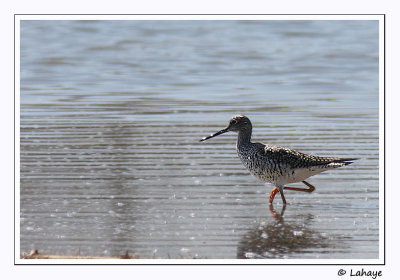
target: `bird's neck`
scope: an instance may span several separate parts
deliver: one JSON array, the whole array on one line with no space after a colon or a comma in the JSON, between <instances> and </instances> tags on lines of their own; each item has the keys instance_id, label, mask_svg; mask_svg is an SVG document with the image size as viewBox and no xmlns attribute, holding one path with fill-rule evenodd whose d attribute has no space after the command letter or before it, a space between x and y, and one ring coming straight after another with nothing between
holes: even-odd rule
<instances>
[{"instance_id":1,"label":"bird's neck","mask_svg":"<svg viewBox=\"0 0 400 280\"><path fill-rule=\"evenodd\" d=\"M238 132L237 147L239 147L247 144L250 143L251 139L252 129L250 128L248 128L244 130L241 130Z\"/></svg>"}]
</instances>

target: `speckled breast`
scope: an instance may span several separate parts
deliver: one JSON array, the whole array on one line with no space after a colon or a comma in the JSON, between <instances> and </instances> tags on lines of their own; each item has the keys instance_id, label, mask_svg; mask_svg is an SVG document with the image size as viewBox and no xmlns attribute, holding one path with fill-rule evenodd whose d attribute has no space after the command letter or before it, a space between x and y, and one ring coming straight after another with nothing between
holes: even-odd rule
<instances>
[{"instance_id":1,"label":"speckled breast","mask_svg":"<svg viewBox=\"0 0 400 280\"><path fill-rule=\"evenodd\" d=\"M273 183L277 182L282 174L284 167L274 163L272 159L267 159L261 156L259 148L256 146L252 146L247 146L237 147L237 153L243 164L250 172L253 175L263 181Z\"/></svg>"}]
</instances>

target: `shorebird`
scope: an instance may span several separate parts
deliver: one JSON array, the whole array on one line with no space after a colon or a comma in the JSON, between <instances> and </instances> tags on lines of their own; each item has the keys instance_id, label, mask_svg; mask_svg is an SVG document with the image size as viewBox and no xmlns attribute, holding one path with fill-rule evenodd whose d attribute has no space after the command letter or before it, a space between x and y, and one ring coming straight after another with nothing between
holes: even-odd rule
<instances>
[{"instance_id":1,"label":"shorebird","mask_svg":"<svg viewBox=\"0 0 400 280\"><path fill-rule=\"evenodd\" d=\"M279 192L281 196L283 204L287 204L283 190L289 190L307 192L311 193L315 190L314 186L305 181L309 177L330 169L338 168L352 163L357 158L323 157L302 153L288 148L259 143L255 143L251 142L252 130L252 125L248 117L241 115L232 117L227 127L215 133L201 139L200 142L204 141L230 131L238 133L236 148L239 157L245 167L249 170L251 174L263 181L273 184L275 187L272 191L269 198L269 202L272 203L277 192ZM287 187L284 185L297 182L301 182L309 188Z\"/></svg>"}]
</instances>

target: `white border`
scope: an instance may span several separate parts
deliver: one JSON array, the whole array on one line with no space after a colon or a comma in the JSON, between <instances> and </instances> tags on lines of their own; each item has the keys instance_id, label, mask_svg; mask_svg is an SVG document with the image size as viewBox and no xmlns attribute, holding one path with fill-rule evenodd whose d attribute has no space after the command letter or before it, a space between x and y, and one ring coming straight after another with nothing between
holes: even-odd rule
<instances>
[{"instance_id":1,"label":"white border","mask_svg":"<svg viewBox=\"0 0 400 280\"><path fill-rule=\"evenodd\" d=\"M383 261L372 259L113 259L108 259L20 259L16 260L16 263L21 264L104 264L135 264L139 265L148 264L176 264L183 265L188 264L192 265L197 264L212 264L235 265L243 264L248 265L367 265L376 265L383 264Z\"/></svg>"},{"instance_id":2,"label":"white border","mask_svg":"<svg viewBox=\"0 0 400 280\"><path fill-rule=\"evenodd\" d=\"M385 100L385 63L384 59L385 55L385 24L383 19L379 21L379 258L383 264L384 256L384 252L385 216L385 195L386 191L385 186L385 152L384 154L385 148L385 108L384 104Z\"/></svg>"},{"instance_id":3,"label":"white border","mask_svg":"<svg viewBox=\"0 0 400 280\"><path fill-rule=\"evenodd\" d=\"M126 15L122 14L112 15L94 14L90 15L70 15L66 14L58 15L25 15L16 15L16 20L383 20L383 15L288 15L237 15L179 15L175 14L167 15L169 14L161 15L157 14L139 15L131 14L133 15Z\"/></svg>"},{"instance_id":4,"label":"white border","mask_svg":"<svg viewBox=\"0 0 400 280\"><path fill-rule=\"evenodd\" d=\"M15 58L14 65L15 69L14 76L15 90L14 97L15 102L14 106L15 114L15 125L14 129L15 141L15 155L14 153L15 164L14 168L15 172L14 176L14 180L15 188L14 186L15 206L14 210L15 216L15 222L14 226L15 232L15 261L19 259L20 245L20 20L15 19L14 25L15 43L15 47L14 51L15 55L14 60Z\"/></svg>"},{"instance_id":5,"label":"white border","mask_svg":"<svg viewBox=\"0 0 400 280\"><path fill-rule=\"evenodd\" d=\"M385 192L384 185L384 93L384 15L155 15L36 15L20 15L15 15L15 128L15 236L15 263L18 264L288 264L327 264L344 265L361 264L365 265L384 264L384 196ZM20 105L20 20L378 20L379 22L379 167L379 259L261 259L254 260L224 259L116 259L20 259L20 252L20 169Z\"/></svg>"}]
</instances>

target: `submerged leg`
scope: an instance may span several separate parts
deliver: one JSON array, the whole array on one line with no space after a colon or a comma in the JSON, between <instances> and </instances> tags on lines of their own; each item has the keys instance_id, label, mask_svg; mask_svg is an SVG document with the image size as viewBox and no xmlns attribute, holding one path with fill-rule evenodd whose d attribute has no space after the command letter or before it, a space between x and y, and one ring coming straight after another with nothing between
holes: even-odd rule
<instances>
[{"instance_id":1,"label":"submerged leg","mask_svg":"<svg viewBox=\"0 0 400 280\"><path fill-rule=\"evenodd\" d=\"M271 213L273 218L278 220L279 219L283 217L286 207L286 203L285 205L284 203L280 214L276 213L276 212L272 204L270 204L269 207L270 213Z\"/></svg>"},{"instance_id":2,"label":"submerged leg","mask_svg":"<svg viewBox=\"0 0 400 280\"><path fill-rule=\"evenodd\" d=\"M279 186L277 187L281 196L283 204L286 204L286 200L284 195L283 190L284 187L283 186Z\"/></svg>"}]
</instances>

